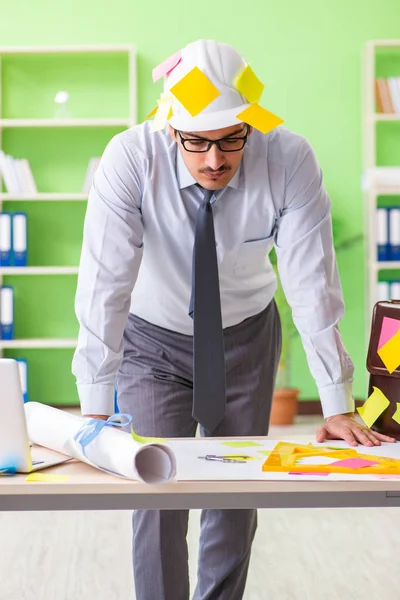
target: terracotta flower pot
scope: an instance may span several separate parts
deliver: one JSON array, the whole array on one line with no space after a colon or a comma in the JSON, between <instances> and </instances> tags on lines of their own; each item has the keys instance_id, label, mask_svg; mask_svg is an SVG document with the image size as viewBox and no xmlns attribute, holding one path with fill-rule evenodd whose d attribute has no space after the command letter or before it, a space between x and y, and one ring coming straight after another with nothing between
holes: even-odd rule
<instances>
[{"instance_id":1,"label":"terracotta flower pot","mask_svg":"<svg viewBox=\"0 0 400 600\"><path fill-rule=\"evenodd\" d=\"M295 416L297 412L299 389L293 388L286 389L276 389L274 393L271 411L270 422L271 425L286 425L293 424Z\"/></svg>"}]
</instances>

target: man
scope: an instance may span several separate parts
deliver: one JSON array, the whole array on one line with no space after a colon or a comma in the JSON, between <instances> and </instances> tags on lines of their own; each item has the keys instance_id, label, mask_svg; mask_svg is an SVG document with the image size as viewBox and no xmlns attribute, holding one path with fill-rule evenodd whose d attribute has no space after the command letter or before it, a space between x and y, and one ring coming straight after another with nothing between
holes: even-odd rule
<instances>
[{"instance_id":1,"label":"man","mask_svg":"<svg viewBox=\"0 0 400 600\"><path fill-rule=\"evenodd\" d=\"M76 374L83 415L105 418L113 412L114 385L117 372L119 409L133 416L133 428L142 436L193 437L199 421L203 436L266 435L281 341L280 321L273 298L277 280L267 257L274 243L281 279L318 388L326 421L317 433L317 441L340 437L352 444L374 445L389 439L355 422L352 389L353 366L340 338L338 323L343 314L343 302L332 242L330 204L315 155L305 139L278 126L264 134L266 113L258 104L257 82L241 57L231 46L202 40L189 45L170 62L153 129L148 121L114 137L107 146L98 169L88 203L76 303L81 332L72 370ZM137 600L187 600L189 593L186 538L188 511L135 511L133 522L133 560ZM243 595L256 523L256 510L204 510L202 520L196 600L239 600ZM160 128L160 120L163 113L169 124ZM246 98L240 90L249 89Z\"/></svg>"}]
</instances>

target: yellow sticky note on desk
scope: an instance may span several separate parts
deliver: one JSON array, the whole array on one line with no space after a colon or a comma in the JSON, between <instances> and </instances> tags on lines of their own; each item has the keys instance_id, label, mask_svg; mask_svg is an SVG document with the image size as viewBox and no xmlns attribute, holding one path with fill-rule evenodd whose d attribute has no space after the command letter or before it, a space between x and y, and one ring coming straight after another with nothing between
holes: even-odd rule
<instances>
[{"instance_id":1,"label":"yellow sticky note on desk","mask_svg":"<svg viewBox=\"0 0 400 600\"><path fill-rule=\"evenodd\" d=\"M135 433L135 432L132 427L131 430L131 434L133 439L137 442L142 444L153 443L160 443L167 444L166 440L162 438L150 437L141 436Z\"/></svg>"},{"instance_id":2,"label":"yellow sticky note on desk","mask_svg":"<svg viewBox=\"0 0 400 600\"><path fill-rule=\"evenodd\" d=\"M29 474L25 479L25 481L30 482L64 482L69 479L69 475L61 475L42 473L38 472L34 472Z\"/></svg>"},{"instance_id":3,"label":"yellow sticky note on desk","mask_svg":"<svg viewBox=\"0 0 400 600\"><path fill-rule=\"evenodd\" d=\"M262 446L262 444L252 441L232 441L228 442L221 442L221 444L227 446L235 448L242 448L256 446Z\"/></svg>"},{"instance_id":4,"label":"yellow sticky note on desk","mask_svg":"<svg viewBox=\"0 0 400 600\"><path fill-rule=\"evenodd\" d=\"M234 84L236 88L246 99L249 103L254 104L258 104L260 100L264 87L264 85L257 77L254 72L249 65L246 65L240 72L238 76L234 79Z\"/></svg>"},{"instance_id":5,"label":"yellow sticky note on desk","mask_svg":"<svg viewBox=\"0 0 400 600\"><path fill-rule=\"evenodd\" d=\"M390 374L394 372L398 368L400 364L400 330L388 341L378 350L378 354L386 367Z\"/></svg>"},{"instance_id":6,"label":"yellow sticky note on desk","mask_svg":"<svg viewBox=\"0 0 400 600\"><path fill-rule=\"evenodd\" d=\"M282 119L257 104L255 104L236 115L237 119L246 123L265 134L284 122Z\"/></svg>"},{"instance_id":7,"label":"yellow sticky note on desk","mask_svg":"<svg viewBox=\"0 0 400 600\"><path fill-rule=\"evenodd\" d=\"M193 117L197 115L221 94L216 87L202 71L197 67L194 68L169 90Z\"/></svg>"},{"instance_id":8,"label":"yellow sticky note on desk","mask_svg":"<svg viewBox=\"0 0 400 600\"><path fill-rule=\"evenodd\" d=\"M375 387L373 387L373 392L360 408L357 408L357 410L367 427L371 427L377 419L384 411L388 407L390 403L386 396L384 395L382 391Z\"/></svg>"}]
</instances>

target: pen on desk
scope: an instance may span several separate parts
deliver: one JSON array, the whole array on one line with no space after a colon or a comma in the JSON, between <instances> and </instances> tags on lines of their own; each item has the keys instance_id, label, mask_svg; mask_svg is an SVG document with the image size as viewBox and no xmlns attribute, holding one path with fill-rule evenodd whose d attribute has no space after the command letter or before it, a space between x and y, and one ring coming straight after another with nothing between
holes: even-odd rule
<instances>
[{"instance_id":1,"label":"pen on desk","mask_svg":"<svg viewBox=\"0 0 400 600\"><path fill-rule=\"evenodd\" d=\"M234 458L227 458L223 456L213 455L207 455L205 456L200 456L197 458L202 459L208 461L213 461L227 463L242 463L246 462L242 459L238 459L238 457Z\"/></svg>"}]
</instances>

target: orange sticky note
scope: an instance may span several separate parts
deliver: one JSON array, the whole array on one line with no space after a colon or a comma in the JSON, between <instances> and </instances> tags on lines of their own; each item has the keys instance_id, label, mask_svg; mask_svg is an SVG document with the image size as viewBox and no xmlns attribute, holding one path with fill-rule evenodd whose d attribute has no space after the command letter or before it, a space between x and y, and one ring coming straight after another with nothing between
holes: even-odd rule
<instances>
[{"instance_id":1,"label":"orange sticky note","mask_svg":"<svg viewBox=\"0 0 400 600\"><path fill-rule=\"evenodd\" d=\"M356 409L367 426L367 427L371 427L377 419L389 405L390 403L386 396L377 387L373 387L373 392L371 395L364 403L361 407Z\"/></svg>"},{"instance_id":2,"label":"orange sticky note","mask_svg":"<svg viewBox=\"0 0 400 600\"><path fill-rule=\"evenodd\" d=\"M249 103L253 104L257 104L260 100L264 87L264 85L257 77L249 65L246 65L240 72L238 76L234 79L234 84L237 90L246 98Z\"/></svg>"},{"instance_id":3,"label":"orange sticky note","mask_svg":"<svg viewBox=\"0 0 400 600\"><path fill-rule=\"evenodd\" d=\"M237 119L246 123L265 134L284 122L282 119L265 109L257 104L254 104L235 116Z\"/></svg>"},{"instance_id":4,"label":"orange sticky note","mask_svg":"<svg viewBox=\"0 0 400 600\"><path fill-rule=\"evenodd\" d=\"M192 116L196 116L214 100L221 94L216 87L202 71L197 67L194 68L169 90Z\"/></svg>"},{"instance_id":5,"label":"orange sticky note","mask_svg":"<svg viewBox=\"0 0 400 600\"><path fill-rule=\"evenodd\" d=\"M378 350L378 354L382 360L385 366L390 374L394 372L398 368L400 364L400 329L395 335Z\"/></svg>"},{"instance_id":6,"label":"orange sticky note","mask_svg":"<svg viewBox=\"0 0 400 600\"><path fill-rule=\"evenodd\" d=\"M69 479L69 475L60 475L50 474L38 472L34 472L29 474L25 479L25 481L30 482L64 482Z\"/></svg>"}]
</instances>

